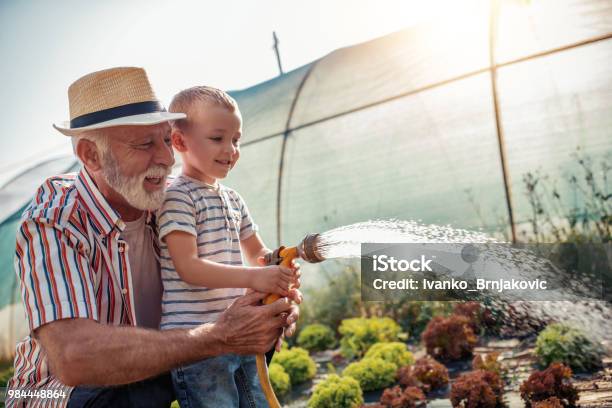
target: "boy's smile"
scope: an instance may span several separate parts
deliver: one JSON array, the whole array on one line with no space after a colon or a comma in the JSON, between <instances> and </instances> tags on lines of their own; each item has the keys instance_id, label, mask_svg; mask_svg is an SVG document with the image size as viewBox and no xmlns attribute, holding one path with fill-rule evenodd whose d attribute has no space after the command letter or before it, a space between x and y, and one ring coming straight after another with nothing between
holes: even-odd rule
<instances>
[{"instance_id":1,"label":"boy's smile","mask_svg":"<svg viewBox=\"0 0 612 408\"><path fill-rule=\"evenodd\" d=\"M223 166L228 167L231 169L232 162L229 160L215 160L215 162Z\"/></svg>"}]
</instances>

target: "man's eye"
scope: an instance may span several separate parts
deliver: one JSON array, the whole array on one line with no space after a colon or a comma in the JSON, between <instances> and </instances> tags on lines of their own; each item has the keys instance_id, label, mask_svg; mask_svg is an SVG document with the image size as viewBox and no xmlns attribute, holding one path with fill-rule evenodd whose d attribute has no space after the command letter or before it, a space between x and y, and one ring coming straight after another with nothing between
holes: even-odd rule
<instances>
[{"instance_id":1,"label":"man's eye","mask_svg":"<svg viewBox=\"0 0 612 408\"><path fill-rule=\"evenodd\" d=\"M171 138L168 138L164 139L164 142L169 146L173 145L172 144L172 142Z\"/></svg>"},{"instance_id":2,"label":"man's eye","mask_svg":"<svg viewBox=\"0 0 612 408\"><path fill-rule=\"evenodd\" d=\"M211 137L210 139L214 141L222 141L222 137L218 136L216 137Z\"/></svg>"},{"instance_id":3,"label":"man's eye","mask_svg":"<svg viewBox=\"0 0 612 408\"><path fill-rule=\"evenodd\" d=\"M136 146L141 149L147 149L154 145L153 144L152 142L146 142L148 143L143 143Z\"/></svg>"}]
</instances>

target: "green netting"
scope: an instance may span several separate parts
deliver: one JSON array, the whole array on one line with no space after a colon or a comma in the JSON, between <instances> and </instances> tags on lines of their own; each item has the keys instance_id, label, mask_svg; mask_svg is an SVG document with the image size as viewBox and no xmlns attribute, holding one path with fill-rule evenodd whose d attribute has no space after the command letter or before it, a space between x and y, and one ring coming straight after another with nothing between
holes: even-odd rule
<instances>
[{"instance_id":1,"label":"green netting","mask_svg":"<svg viewBox=\"0 0 612 408\"><path fill-rule=\"evenodd\" d=\"M278 136L257 143L245 146L241 150L241 158L224 183L238 191L244 198L255 221L260 226L260 234L267 245L271 246L276 245L278 239L276 227L277 223L276 215L277 195L277 187L282 136Z\"/></svg>"},{"instance_id":2,"label":"green netting","mask_svg":"<svg viewBox=\"0 0 612 408\"><path fill-rule=\"evenodd\" d=\"M421 219L430 222L475 228L497 224L505 215L503 184L497 144L488 75L482 74L449 85L399 99L294 132L289 138L286 150L282 194L282 239L287 243L296 242L308 232L319 232L341 225L377 218ZM471 195L481 206L480 216L471 201Z\"/></svg>"},{"instance_id":3,"label":"green netting","mask_svg":"<svg viewBox=\"0 0 612 408\"><path fill-rule=\"evenodd\" d=\"M610 34L612 23L612 2L605 0L505 0L500 2L501 6L499 12L496 48L497 61L501 63L562 47L604 35Z\"/></svg>"},{"instance_id":4,"label":"green netting","mask_svg":"<svg viewBox=\"0 0 612 408\"><path fill-rule=\"evenodd\" d=\"M310 68L310 64L288 73L282 76L244 90L231 92L232 96L236 99L240 107L243 118L243 135L242 142L247 143L268 136L284 132L291 107L298 88L304 77Z\"/></svg>"},{"instance_id":5,"label":"green netting","mask_svg":"<svg viewBox=\"0 0 612 408\"><path fill-rule=\"evenodd\" d=\"M556 186L566 209L583 206L584 194L575 194L567 180L571 176L584 177L578 161L573 155L579 146L581 157L593 159L597 178L601 177L601 168L597 163L607 162L611 166L612 142L612 76L608 65L612 58L612 39L503 68L499 72L499 88L508 162L512 184L516 221L523 222L533 214L527 198L525 185L522 180L523 174L540 170L541 175L547 175L552 178L546 182L551 187Z\"/></svg>"},{"instance_id":6,"label":"green netting","mask_svg":"<svg viewBox=\"0 0 612 408\"><path fill-rule=\"evenodd\" d=\"M13 265L13 260L15 252L15 240L17 228L19 227L20 214L23 208L13 216L3 222L0 226L0 280L2 283L0 286L0 309L10 304L20 301L19 288L16 281L16 277Z\"/></svg>"},{"instance_id":7,"label":"green netting","mask_svg":"<svg viewBox=\"0 0 612 408\"><path fill-rule=\"evenodd\" d=\"M15 213L15 211L22 207L26 201L30 200L35 190L48 176L65 172L70 171L76 167L76 161L74 157L70 156L65 156L37 163L27 170L21 173L0 188L0 223L5 219Z\"/></svg>"},{"instance_id":8,"label":"green netting","mask_svg":"<svg viewBox=\"0 0 612 408\"><path fill-rule=\"evenodd\" d=\"M299 126L409 92L486 67L488 63L488 40L486 24L480 24L463 31L450 32L443 27L430 25L403 31L356 46L342 49L333 52L316 63L301 92L291 122L291 127Z\"/></svg>"}]
</instances>

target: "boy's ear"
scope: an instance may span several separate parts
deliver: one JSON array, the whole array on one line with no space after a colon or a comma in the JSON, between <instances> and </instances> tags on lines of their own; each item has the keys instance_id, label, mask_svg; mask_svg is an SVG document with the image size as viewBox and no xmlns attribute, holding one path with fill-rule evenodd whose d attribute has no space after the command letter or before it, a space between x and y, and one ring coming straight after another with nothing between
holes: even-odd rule
<instances>
[{"instance_id":1,"label":"boy's ear","mask_svg":"<svg viewBox=\"0 0 612 408\"><path fill-rule=\"evenodd\" d=\"M180 152L184 152L188 149L187 148L184 141L184 135L180 129L173 129L171 135L172 144L175 149Z\"/></svg>"}]
</instances>

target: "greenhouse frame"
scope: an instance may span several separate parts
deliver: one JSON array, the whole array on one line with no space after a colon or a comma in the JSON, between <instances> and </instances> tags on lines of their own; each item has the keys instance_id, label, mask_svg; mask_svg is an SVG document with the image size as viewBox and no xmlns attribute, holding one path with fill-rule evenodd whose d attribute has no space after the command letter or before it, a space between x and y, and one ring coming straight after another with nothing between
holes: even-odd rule
<instances>
[{"instance_id":1,"label":"greenhouse frame","mask_svg":"<svg viewBox=\"0 0 612 408\"><path fill-rule=\"evenodd\" d=\"M336 51L283 75L244 90L232 92L241 109L245 125L240 162L225 183L239 192L245 199L266 243L271 246L296 244L306 233L324 231L346 224L373 219L405 219L504 234L508 239L519 240L519 227L527 223L533 210L525 193L524 176L529 173L552 175L560 179L557 191L565 208L580 208L584 205L563 179L581 170L575 152L595 163L612 164L612 2L601 0L494 1L491 9L462 21L428 23ZM0 279L0 343L1 357L11 358L16 341L28 333L13 265L16 231L21 213L38 185L51 175L74 171L79 167L74 157L62 157L34 165L0 188Z\"/></svg>"}]
</instances>

